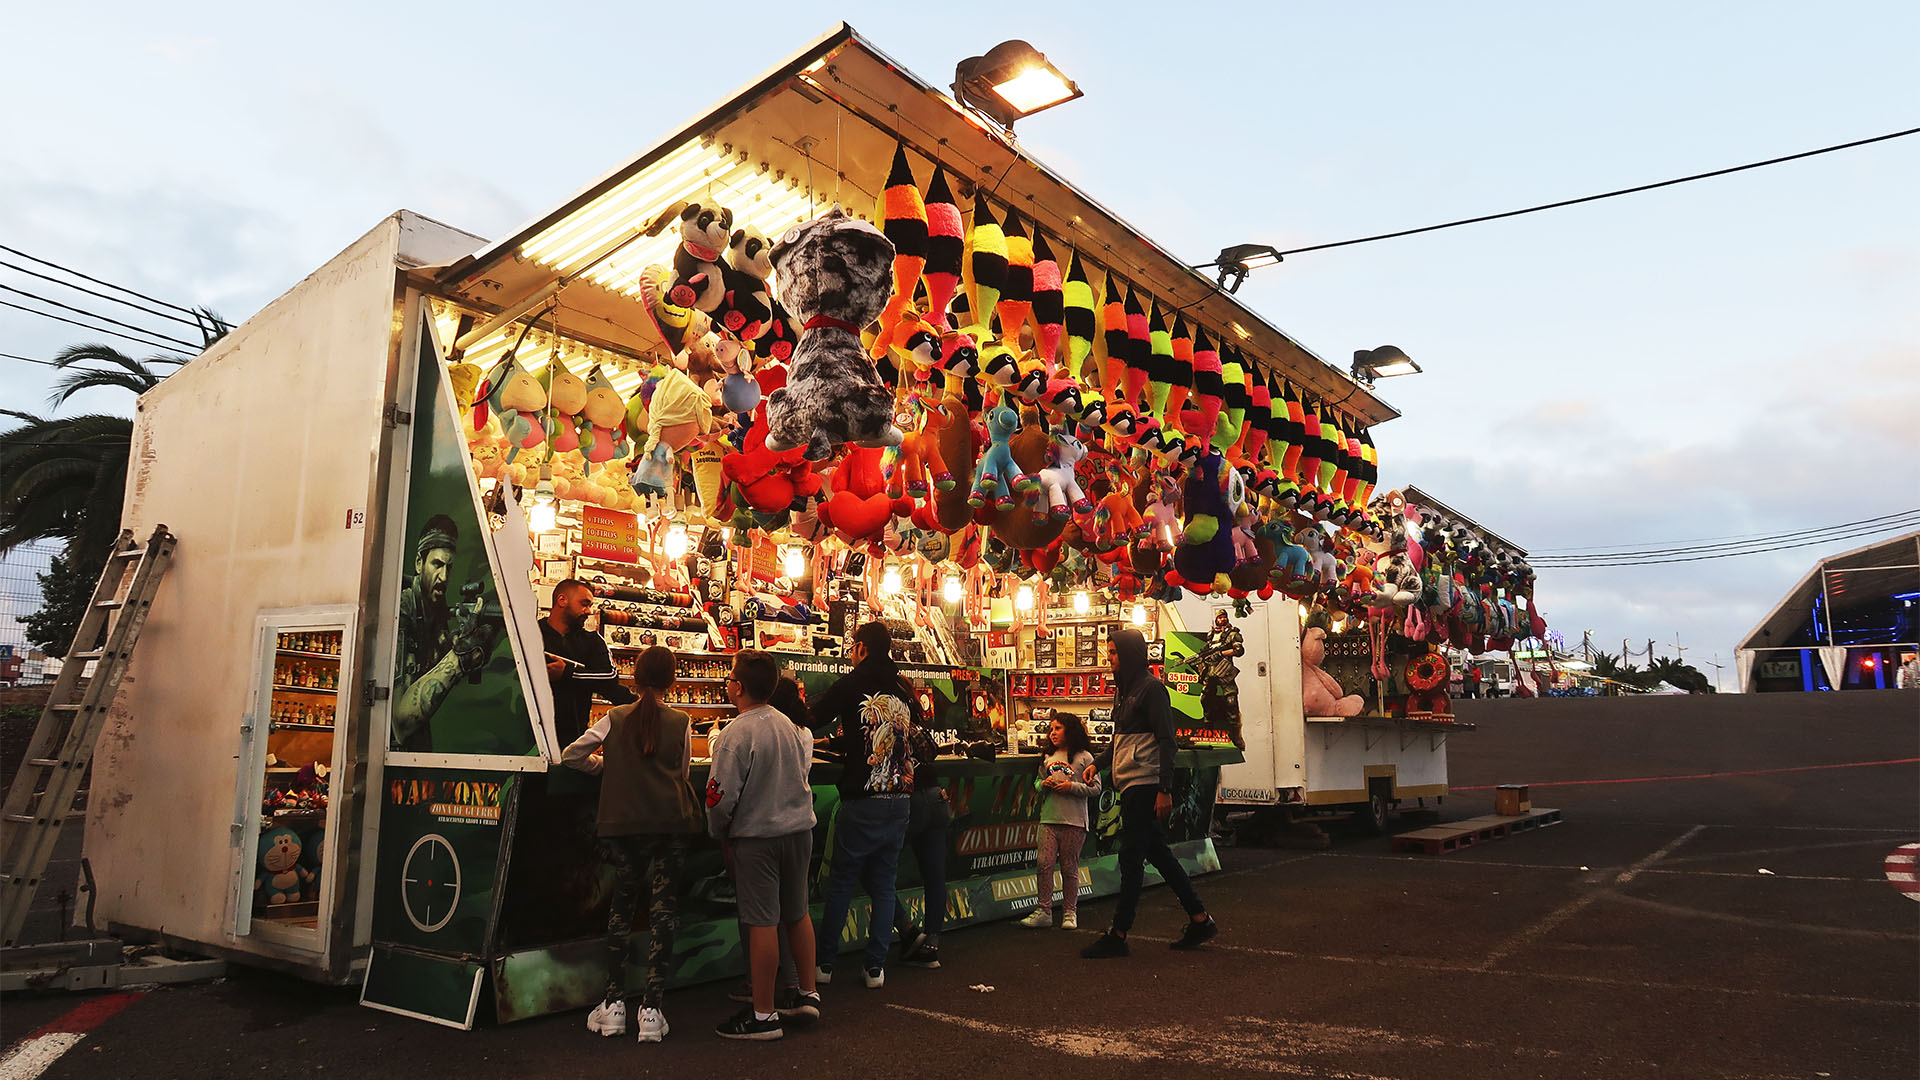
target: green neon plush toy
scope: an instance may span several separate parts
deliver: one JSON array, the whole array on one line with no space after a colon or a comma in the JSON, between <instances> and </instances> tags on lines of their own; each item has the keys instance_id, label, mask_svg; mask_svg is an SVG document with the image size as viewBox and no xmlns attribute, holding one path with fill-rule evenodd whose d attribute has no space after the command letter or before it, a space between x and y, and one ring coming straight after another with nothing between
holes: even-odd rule
<instances>
[{"instance_id":1,"label":"green neon plush toy","mask_svg":"<svg viewBox=\"0 0 1920 1080\"><path fill-rule=\"evenodd\" d=\"M965 265L965 278L968 308L977 330L976 337L984 343L988 327L1008 278L1008 251L1007 238L982 196L976 194L972 226L970 234Z\"/></svg>"},{"instance_id":2,"label":"green neon plush toy","mask_svg":"<svg viewBox=\"0 0 1920 1080\"><path fill-rule=\"evenodd\" d=\"M1076 254L1062 286L1064 328L1066 336L1066 364L1068 375L1078 380L1084 389L1100 386L1099 373L1092 368L1093 348L1097 322L1094 292L1086 274L1085 260Z\"/></svg>"}]
</instances>

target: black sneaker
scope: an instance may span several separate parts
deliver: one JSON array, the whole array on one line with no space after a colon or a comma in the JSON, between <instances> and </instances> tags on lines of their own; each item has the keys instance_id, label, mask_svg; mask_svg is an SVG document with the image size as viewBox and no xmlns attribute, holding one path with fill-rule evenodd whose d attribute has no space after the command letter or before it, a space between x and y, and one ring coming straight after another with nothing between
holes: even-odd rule
<instances>
[{"instance_id":1,"label":"black sneaker","mask_svg":"<svg viewBox=\"0 0 1920 1080\"><path fill-rule=\"evenodd\" d=\"M1218 932L1218 926L1209 915L1203 921L1195 922L1190 919L1184 929L1180 938L1170 943L1169 947L1178 950L1196 950L1200 945L1216 936Z\"/></svg>"},{"instance_id":2,"label":"black sneaker","mask_svg":"<svg viewBox=\"0 0 1920 1080\"><path fill-rule=\"evenodd\" d=\"M1109 930L1105 932L1092 944L1083 949L1081 954L1084 958L1098 959L1127 957L1131 954L1126 938Z\"/></svg>"},{"instance_id":3,"label":"black sneaker","mask_svg":"<svg viewBox=\"0 0 1920 1080\"><path fill-rule=\"evenodd\" d=\"M783 1020L791 1020L800 1024L807 1024L819 1020L821 1015L822 999L818 992L805 992L796 987L788 987L781 991L776 1000L776 1008Z\"/></svg>"},{"instance_id":4,"label":"black sneaker","mask_svg":"<svg viewBox=\"0 0 1920 1080\"><path fill-rule=\"evenodd\" d=\"M758 1041L768 1041L782 1039L785 1032L779 1016L769 1020L758 1019L749 1005L715 1028L715 1033L722 1038Z\"/></svg>"},{"instance_id":5,"label":"black sneaker","mask_svg":"<svg viewBox=\"0 0 1920 1080\"><path fill-rule=\"evenodd\" d=\"M919 926L910 926L897 935L900 952L903 959L917 950L924 940L925 934Z\"/></svg>"},{"instance_id":6,"label":"black sneaker","mask_svg":"<svg viewBox=\"0 0 1920 1080\"><path fill-rule=\"evenodd\" d=\"M742 1004L751 1004L753 998L751 981L748 980L731 989L727 995L729 1001Z\"/></svg>"},{"instance_id":7,"label":"black sneaker","mask_svg":"<svg viewBox=\"0 0 1920 1080\"><path fill-rule=\"evenodd\" d=\"M914 949L903 958L902 962L910 966L928 969L940 969L939 951L937 946L920 945Z\"/></svg>"}]
</instances>

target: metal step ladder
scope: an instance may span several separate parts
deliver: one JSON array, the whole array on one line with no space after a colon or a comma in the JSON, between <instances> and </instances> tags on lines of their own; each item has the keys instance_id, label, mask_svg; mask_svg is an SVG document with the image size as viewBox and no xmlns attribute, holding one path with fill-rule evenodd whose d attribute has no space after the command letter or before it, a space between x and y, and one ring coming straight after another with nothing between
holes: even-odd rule
<instances>
[{"instance_id":1,"label":"metal step ladder","mask_svg":"<svg viewBox=\"0 0 1920 1080\"><path fill-rule=\"evenodd\" d=\"M177 539L160 524L144 545L137 545L130 530L121 531L74 637L73 642L0 813L0 946L14 946L79 789L134 647L171 558ZM84 691L78 686L89 660L97 663Z\"/></svg>"}]
</instances>

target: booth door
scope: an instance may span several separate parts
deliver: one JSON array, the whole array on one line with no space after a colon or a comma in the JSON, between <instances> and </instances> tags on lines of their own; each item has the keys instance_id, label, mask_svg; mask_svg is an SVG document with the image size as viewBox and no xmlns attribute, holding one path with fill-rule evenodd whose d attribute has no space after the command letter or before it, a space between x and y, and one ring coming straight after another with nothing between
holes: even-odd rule
<instances>
[{"instance_id":1,"label":"booth door","mask_svg":"<svg viewBox=\"0 0 1920 1080\"><path fill-rule=\"evenodd\" d=\"M340 846L335 839L332 782L345 746L343 727L351 719L353 608L344 606L263 612L258 618L251 707L242 721L232 836L231 934L317 953L322 951L338 876L323 872Z\"/></svg>"}]
</instances>

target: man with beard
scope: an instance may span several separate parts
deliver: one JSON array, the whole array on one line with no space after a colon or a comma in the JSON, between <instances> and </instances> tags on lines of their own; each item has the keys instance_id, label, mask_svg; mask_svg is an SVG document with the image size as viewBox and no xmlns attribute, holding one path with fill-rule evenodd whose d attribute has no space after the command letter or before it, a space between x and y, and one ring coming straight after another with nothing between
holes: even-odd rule
<instances>
[{"instance_id":1,"label":"man with beard","mask_svg":"<svg viewBox=\"0 0 1920 1080\"><path fill-rule=\"evenodd\" d=\"M1233 659L1245 654L1242 633L1231 624L1227 610L1223 608L1216 613L1207 643L1195 661L1195 669L1200 678L1203 719L1208 728L1227 732L1233 744L1240 749L1245 748L1237 696L1237 666Z\"/></svg>"},{"instance_id":2,"label":"man with beard","mask_svg":"<svg viewBox=\"0 0 1920 1080\"><path fill-rule=\"evenodd\" d=\"M592 697L597 695L617 706L636 701L635 694L621 684L604 641L596 631L586 629L584 624L594 605L591 587L571 577L556 585L549 615L541 623L547 669L553 693L556 729L560 744L569 745L588 729Z\"/></svg>"},{"instance_id":3,"label":"man with beard","mask_svg":"<svg viewBox=\"0 0 1920 1080\"><path fill-rule=\"evenodd\" d=\"M401 592L398 619L398 643L393 706L391 712L391 747L399 751L432 752L431 718L460 678L477 675L490 656L505 625L497 619L482 619L477 614L484 605L478 598L457 611L448 605L449 572L457 550L458 526L444 513L427 520L416 543L414 575Z\"/></svg>"}]
</instances>

